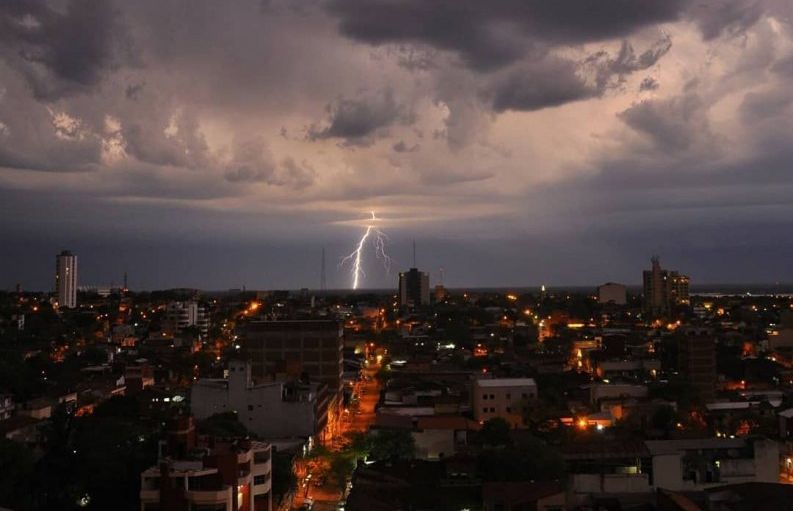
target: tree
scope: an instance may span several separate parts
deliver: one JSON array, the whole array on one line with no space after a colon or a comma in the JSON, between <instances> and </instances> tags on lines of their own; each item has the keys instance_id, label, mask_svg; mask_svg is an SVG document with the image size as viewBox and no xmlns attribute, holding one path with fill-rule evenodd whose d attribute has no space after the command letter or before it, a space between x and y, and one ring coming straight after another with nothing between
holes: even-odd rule
<instances>
[{"instance_id":1,"label":"tree","mask_svg":"<svg viewBox=\"0 0 793 511\"><path fill-rule=\"evenodd\" d=\"M538 439L531 439L516 446L485 449L478 456L477 463L479 476L486 481L515 481L538 480L556 480L561 478L564 474L565 469L563 460L557 451Z\"/></svg>"},{"instance_id":2,"label":"tree","mask_svg":"<svg viewBox=\"0 0 793 511\"><path fill-rule=\"evenodd\" d=\"M482 445L493 446L503 446L510 445L512 442L510 435L510 424L504 419L497 416L486 421L477 435L478 440Z\"/></svg>"},{"instance_id":3,"label":"tree","mask_svg":"<svg viewBox=\"0 0 793 511\"><path fill-rule=\"evenodd\" d=\"M27 509L31 507L31 483L34 465L32 452L23 444L0 437L0 506L6 506L16 509Z\"/></svg>"},{"instance_id":4,"label":"tree","mask_svg":"<svg viewBox=\"0 0 793 511\"><path fill-rule=\"evenodd\" d=\"M386 461L407 460L413 458L415 451L415 442L410 430L383 429L372 436L371 443L370 457L375 460Z\"/></svg>"},{"instance_id":5,"label":"tree","mask_svg":"<svg viewBox=\"0 0 793 511\"><path fill-rule=\"evenodd\" d=\"M366 458L371 450L372 444L371 438L369 434L365 432L353 431L347 435L349 443L345 449L358 459Z\"/></svg>"},{"instance_id":6,"label":"tree","mask_svg":"<svg viewBox=\"0 0 793 511\"><path fill-rule=\"evenodd\" d=\"M346 452L336 452L331 456L329 470L331 475L336 482L340 491L344 491L346 486L347 478L354 470L356 464L355 457Z\"/></svg>"},{"instance_id":7,"label":"tree","mask_svg":"<svg viewBox=\"0 0 793 511\"><path fill-rule=\"evenodd\" d=\"M283 496L294 490L297 486L297 480L294 471L292 455L286 453L274 452L272 458L272 490L274 495Z\"/></svg>"}]
</instances>

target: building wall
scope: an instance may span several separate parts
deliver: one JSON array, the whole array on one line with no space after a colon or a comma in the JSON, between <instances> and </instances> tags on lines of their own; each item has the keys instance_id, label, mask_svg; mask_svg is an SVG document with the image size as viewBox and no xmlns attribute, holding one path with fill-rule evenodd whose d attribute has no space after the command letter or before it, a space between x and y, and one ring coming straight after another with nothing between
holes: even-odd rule
<instances>
[{"instance_id":1,"label":"building wall","mask_svg":"<svg viewBox=\"0 0 793 511\"><path fill-rule=\"evenodd\" d=\"M322 409L318 407L320 395L314 393L310 401L284 401L284 383L279 382L252 386L250 379L250 366L243 363L231 363L229 370L229 378L227 387L219 380L197 381L191 389L191 411L197 419L203 419L217 413L236 411L240 421L251 431L263 438L307 437L316 435L323 425ZM327 409L324 414L327 419Z\"/></svg>"},{"instance_id":2,"label":"building wall","mask_svg":"<svg viewBox=\"0 0 793 511\"><path fill-rule=\"evenodd\" d=\"M331 395L335 396L338 403L342 388L343 370L343 329L337 321L260 321L249 323L239 330L245 349L251 358L253 376L258 379L269 379L276 378L280 375L298 377L303 371L311 378L327 384Z\"/></svg>"},{"instance_id":3,"label":"building wall","mask_svg":"<svg viewBox=\"0 0 793 511\"><path fill-rule=\"evenodd\" d=\"M482 386L478 380L474 387L473 405L475 420L483 422L495 417L501 417L516 428L524 426L523 418L524 412L523 408L528 406L526 402L537 398L537 389L536 384L493 386Z\"/></svg>"},{"instance_id":4,"label":"building wall","mask_svg":"<svg viewBox=\"0 0 793 511\"><path fill-rule=\"evenodd\" d=\"M445 457L449 457L455 454L455 431L450 429L426 429L421 431L413 431L412 435L415 441L416 451L416 458L427 460L437 460Z\"/></svg>"},{"instance_id":5,"label":"building wall","mask_svg":"<svg viewBox=\"0 0 793 511\"><path fill-rule=\"evenodd\" d=\"M679 370L693 386L704 401L708 402L714 400L716 381L716 353L714 339L708 331L700 329L691 329L684 332L679 342Z\"/></svg>"},{"instance_id":6,"label":"building wall","mask_svg":"<svg viewBox=\"0 0 793 511\"><path fill-rule=\"evenodd\" d=\"M64 251L56 257L56 281L55 285L56 297L59 307L74 308L77 306L77 296L78 276L77 257L68 251Z\"/></svg>"},{"instance_id":7,"label":"building wall","mask_svg":"<svg viewBox=\"0 0 793 511\"><path fill-rule=\"evenodd\" d=\"M598 301L602 304L612 303L616 305L625 305L627 302L627 293L626 286L615 283L607 283L598 287Z\"/></svg>"}]
</instances>

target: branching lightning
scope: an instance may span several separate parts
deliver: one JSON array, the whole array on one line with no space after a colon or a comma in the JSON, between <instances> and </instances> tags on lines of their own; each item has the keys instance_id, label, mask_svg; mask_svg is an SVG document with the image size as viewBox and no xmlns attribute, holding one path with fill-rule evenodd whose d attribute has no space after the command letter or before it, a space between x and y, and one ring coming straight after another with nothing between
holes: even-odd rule
<instances>
[{"instance_id":1,"label":"branching lightning","mask_svg":"<svg viewBox=\"0 0 793 511\"><path fill-rule=\"evenodd\" d=\"M375 224L382 219L377 218L374 211L371 211L371 217L364 233L353 252L343 258L341 262L342 266L349 263L351 267L352 283L352 289L358 289L361 277L365 277L365 273L361 265L361 260L367 240L371 237L371 241L377 258L381 260L387 273L391 272L390 271L392 259L386 254L386 243L388 239L387 235L380 230Z\"/></svg>"}]
</instances>

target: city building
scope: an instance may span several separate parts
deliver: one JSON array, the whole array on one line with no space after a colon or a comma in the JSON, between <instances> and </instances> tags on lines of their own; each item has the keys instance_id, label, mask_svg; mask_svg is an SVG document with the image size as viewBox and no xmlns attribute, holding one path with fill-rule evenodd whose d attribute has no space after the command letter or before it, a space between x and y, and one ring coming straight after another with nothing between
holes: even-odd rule
<instances>
[{"instance_id":1,"label":"city building","mask_svg":"<svg viewBox=\"0 0 793 511\"><path fill-rule=\"evenodd\" d=\"M400 272L399 277L399 297L401 306L416 307L422 306L430 304L429 284L429 274L421 271L415 268L411 268L406 272Z\"/></svg>"},{"instance_id":2,"label":"city building","mask_svg":"<svg viewBox=\"0 0 793 511\"><path fill-rule=\"evenodd\" d=\"M689 277L676 271L665 270L661 268L659 258L655 257L651 258L652 268L643 272L643 307L645 312L652 315L665 315L672 311L675 306L683 304L689 304L689 287L690 281Z\"/></svg>"},{"instance_id":3,"label":"city building","mask_svg":"<svg viewBox=\"0 0 793 511\"><path fill-rule=\"evenodd\" d=\"M688 328L683 331L679 340L678 351L678 363L680 372L697 392L701 400L708 402L712 401L715 395L717 377L716 368L716 349L715 340L707 329L697 328Z\"/></svg>"},{"instance_id":4,"label":"city building","mask_svg":"<svg viewBox=\"0 0 793 511\"><path fill-rule=\"evenodd\" d=\"M700 491L729 484L760 482L773 483L779 481L779 446L776 441L762 438L698 438L674 440L625 440L581 443L561 448L567 466L569 493L576 505L587 503L599 496L625 496L651 493L659 489L678 491Z\"/></svg>"},{"instance_id":5,"label":"city building","mask_svg":"<svg viewBox=\"0 0 793 511\"><path fill-rule=\"evenodd\" d=\"M474 385L473 400L473 408L475 420L482 423L492 418L499 417L509 422L512 427L517 428L524 426L524 414L527 410L529 403L537 398L538 392L535 380L531 378L493 378L489 379L477 379Z\"/></svg>"},{"instance_id":6,"label":"city building","mask_svg":"<svg viewBox=\"0 0 793 511\"><path fill-rule=\"evenodd\" d=\"M230 361L229 366L229 377L225 379L201 379L195 382L191 389L191 413L199 420L218 413L236 412L240 422L251 432L262 438L272 439L297 437L307 439L321 437L327 423L329 398L326 384L320 382L304 383L299 381L254 383L251 373L251 363L241 361Z\"/></svg>"},{"instance_id":7,"label":"city building","mask_svg":"<svg viewBox=\"0 0 793 511\"><path fill-rule=\"evenodd\" d=\"M241 326L238 332L241 344L251 361L252 376L259 380L291 380L300 379L326 383L331 397L340 401L344 368L343 361L344 336L342 324L334 320L285 320L281 321L251 321Z\"/></svg>"},{"instance_id":8,"label":"city building","mask_svg":"<svg viewBox=\"0 0 793 511\"><path fill-rule=\"evenodd\" d=\"M14 399L11 394L4 394L0 393L0 420L4 420L10 418L13 414L16 407Z\"/></svg>"},{"instance_id":9,"label":"city building","mask_svg":"<svg viewBox=\"0 0 793 511\"><path fill-rule=\"evenodd\" d=\"M165 314L164 329L173 335L179 335L186 329L190 327L196 327L201 336L207 336L209 328L209 313L206 306L195 301L189 301L185 302L170 302L166 308Z\"/></svg>"},{"instance_id":10,"label":"city building","mask_svg":"<svg viewBox=\"0 0 793 511\"><path fill-rule=\"evenodd\" d=\"M77 305L77 297L78 275L77 257L69 251L64 250L60 254L56 256L56 270L55 293L58 307L67 308L75 308Z\"/></svg>"},{"instance_id":11,"label":"city building","mask_svg":"<svg viewBox=\"0 0 793 511\"><path fill-rule=\"evenodd\" d=\"M618 283L608 282L598 287L597 290L598 299L599 303L604 304L625 305L627 302L627 293L626 286Z\"/></svg>"},{"instance_id":12,"label":"city building","mask_svg":"<svg viewBox=\"0 0 793 511\"><path fill-rule=\"evenodd\" d=\"M204 443L198 444L192 417L179 417L176 427L183 428L176 432L169 431L167 451L161 454L158 464L141 473L140 511L186 511L201 510L224 511L270 511L272 507L272 450L270 444L248 440L231 440L208 438Z\"/></svg>"}]
</instances>

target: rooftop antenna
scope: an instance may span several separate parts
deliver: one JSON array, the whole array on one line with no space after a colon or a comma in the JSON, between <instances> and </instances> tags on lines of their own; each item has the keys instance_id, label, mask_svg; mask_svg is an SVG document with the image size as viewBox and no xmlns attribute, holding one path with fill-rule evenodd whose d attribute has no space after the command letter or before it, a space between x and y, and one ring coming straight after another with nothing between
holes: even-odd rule
<instances>
[{"instance_id":1,"label":"rooftop antenna","mask_svg":"<svg viewBox=\"0 0 793 511\"><path fill-rule=\"evenodd\" d=\"M326 268L325 253L325 249L323 245L322 249L321 272L320 281L321 279L320 286L320 291L325 292L327 288L326 277Z\"/></svg>"},{"instance_id":2,"label":"rooftop antenna","mask_svg":"<svg viewBox=\"0 0 793 511\"><path fill-rule=\"evenodd\" d=\"M414 238L412 246L413 248L413 267L416 268L417 268L416 255L416 245L415 240Z\"/></svg>"},{"instance_id":3,"label":"rooftop antenna","mask_svg":"<svg viewBox=\"0 0 793 511\"><path fill-rule=\"evenodd\" d=\"M439 284L442 285L443 285L444 277L444 268L440 266L439 271L440 276L440 280Z\"/></svg>"}]
</instances>

